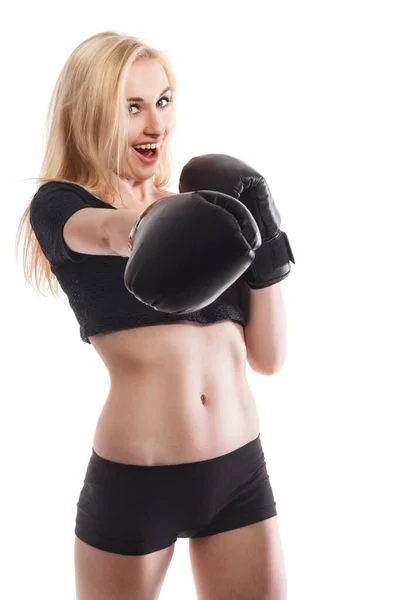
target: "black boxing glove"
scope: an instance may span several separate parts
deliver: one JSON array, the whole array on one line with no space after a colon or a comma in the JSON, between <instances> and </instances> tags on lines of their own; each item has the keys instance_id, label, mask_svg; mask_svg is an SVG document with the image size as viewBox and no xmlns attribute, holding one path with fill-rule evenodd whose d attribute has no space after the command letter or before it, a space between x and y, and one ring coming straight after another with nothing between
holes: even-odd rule
<instances>
[{"instance_id":1,"label":"black boxing glove","mask_svg":"<svg viewBox=\"0 0 400 600\"><path fill-rule=\"evenodd\" d=\"M135 224L132 237L132 250L125 269L124 278L125 286L137 299L159 311L175 314L184 314L196 311L210 304L241 276L255 258L255 250L261 245L261 236L254 219L248 209L239 201L225 194L209 190L179 194L159 199L146 208Z\"/></svg>"},{"instance_id":2,"label":"black boxing glove","mask_svg":"<svg viewBox=\"0 0 400 600\"><path fill-rule=\"evenodd\" d=\"M262 245L257 249L255 259L243 275L243 277L251 288L256 289L267 287L281 281L289 275L291 269L290 261L295 265L295 260L286 233L280 230L281 218L264 177L244 162L231 156L222 154L209 154L192 158L184 167L181 174L179 186L180 192L194 191L200 189L209 189L228 194L237 199L245 205L253 215L261 233Z\"/></svg>"}]
</instances>

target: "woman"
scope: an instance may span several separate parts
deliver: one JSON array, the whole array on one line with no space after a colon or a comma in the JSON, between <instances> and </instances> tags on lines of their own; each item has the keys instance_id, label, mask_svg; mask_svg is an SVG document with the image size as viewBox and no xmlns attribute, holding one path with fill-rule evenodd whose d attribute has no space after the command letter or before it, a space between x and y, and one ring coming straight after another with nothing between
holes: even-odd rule
<instances>
[{"instance_id":1,"label":"woman","mask_svg":"<svg viewBox=\"0 0 400 600\"><path fill-rule=\"evenodd\" d=\"M27 232L25 273L29 282L46 282L54 293L57 280L67 295L79 323L81 339L93 345L110 374L110 388L95 431L92 453L78 504L75 534L75 567L77 600L156 599L171 561L177 537L190 537L190 556L197 596L200 600L285 599L286 577L275 503L260 441L260 425L255 401L245 376L246 358L253 370L269 376L282 366L286 349L284 310L279 284L252 291L242 278L204 309L183 316L161 313L138 301L122 283L129 250L128 237L140 214L156 200L178 194L165 190L170 178L169 144L175 125L175 78L163 52L147 47L141 40L110 31L94 35L76 48L63 68L54 90L49 115L48 139L38 189L22 220ZM154 153L137 146L155 143Z\"/></svg>"}]
</instances>

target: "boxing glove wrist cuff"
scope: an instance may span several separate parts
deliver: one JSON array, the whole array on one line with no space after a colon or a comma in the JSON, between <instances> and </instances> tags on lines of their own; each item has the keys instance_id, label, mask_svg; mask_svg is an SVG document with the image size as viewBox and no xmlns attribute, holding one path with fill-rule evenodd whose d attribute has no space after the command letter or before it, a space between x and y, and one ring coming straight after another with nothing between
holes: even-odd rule
<instances>
[{"instance_id":1,"label":"boxing glove wrist cuff","mask_svg":"<svg viewBox=\"0 0 400 600\"><path fill-rule=\"evenodd\" d=\"M258 289L270 286L282 280L288 276L290 272L290 262L295 263L294 256L286 233L278 230L278 234L274 238L264 241L256 251L254 260L248 269L243 273L243 277L251 289Z\"/></svg>"}]
</instances>

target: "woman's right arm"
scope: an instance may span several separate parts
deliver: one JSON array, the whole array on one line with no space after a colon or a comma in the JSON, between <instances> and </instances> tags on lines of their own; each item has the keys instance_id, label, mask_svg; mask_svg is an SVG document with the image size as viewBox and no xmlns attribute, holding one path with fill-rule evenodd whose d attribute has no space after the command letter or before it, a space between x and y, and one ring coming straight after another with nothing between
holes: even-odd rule
<instances>
[{"instance_id":1,"label":"woman's right arm","mask_svg":"<svg viewBox=\"0 0 400 600\"><path fill-rule=\"evenodd\" d=\"M143 210L137 209L119 209L121 210L109 211L111 214L106 216L104 224L104 228L107 248L109 248L111 255L115 255L125 257L130 257L131 253L131 250L128 245L129 235L135 224L143 212Z\"/></svg>"},{"instance_id":2,"label":"woman's right arm","mask_svg":"<svg viewBox=\"0 0 400 600\"><path fill-rule=\"evenodd\" d=\"M64 227L63 232L64 239L68 247L73 251L85 254L129 257L131 253L128 244L129 233L139 217L143 213L138 209L127 209L119 210L86 208L76 212L69 218Z\"/></svg>"}]
</instances>

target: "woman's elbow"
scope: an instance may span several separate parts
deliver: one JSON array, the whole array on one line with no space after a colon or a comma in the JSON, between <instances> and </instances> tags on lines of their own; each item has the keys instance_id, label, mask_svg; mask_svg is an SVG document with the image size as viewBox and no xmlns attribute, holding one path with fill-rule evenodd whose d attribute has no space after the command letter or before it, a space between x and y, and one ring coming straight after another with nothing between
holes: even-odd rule
<instances>
[{"instance_id":1,"label":"woman's elbow","mask_svg":"<svg viewBox=\"0 0 400 600\"><path fill-rule=\"evenodd\" d=\"M261 364L255 361L250 357L248 357L248 362L252 370L258 374L267 376L271 376L276 374L282 369L284 362L278 364L278 363L271 364L269 363L265 364Z\"/></svg>"}]
</instances>

